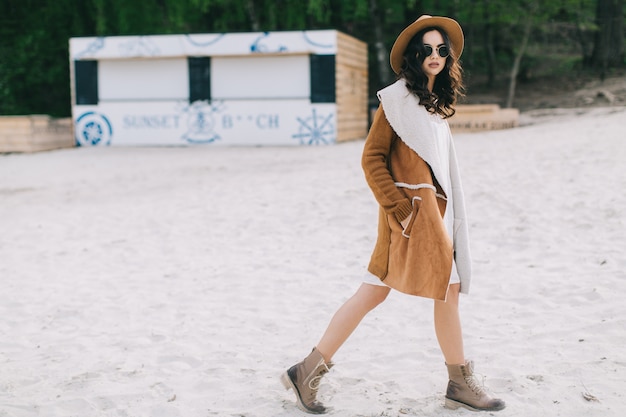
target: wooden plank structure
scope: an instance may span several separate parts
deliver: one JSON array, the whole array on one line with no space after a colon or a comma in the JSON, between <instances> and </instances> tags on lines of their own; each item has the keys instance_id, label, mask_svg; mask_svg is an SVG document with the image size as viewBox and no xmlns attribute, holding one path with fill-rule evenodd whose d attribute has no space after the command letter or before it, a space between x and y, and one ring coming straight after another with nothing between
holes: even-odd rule
<instances>
[{"instance_id":1,"label":"wooden plank structure","mask_svg":"<svg viewBox=\"0 0 626 417\"><path fill-rule=\"evenodd\" d=\"M502 109L498 104L478 104L474 105L457 105L455 115L448 120L451 130L456 133L471 132L513 128L519 126L519 110L510 108L508 109Z\"/></svg>"},{"instance_id":2,"label":"wooden plank structure","mask_svg":"<svg viewBox=\"0 0 626 417\"><path fill-rule=\"evenodd\" d=\"M367 44L343 33L337 31L336 79L337 127L337 142L365 138L368 130L368 116L367 112L368 94L368 57Z\"/></svg>"},{"instance_id":3,"label":"wooden plank structure","mask_svg":"<svg viewBox=\"0 0 626 417\"><path fill-rule=\"evenodd\" d=\"M72 124L70 118L55 119L45 115L31 115L29 116L0 116L0 153L34 152L73 147L74 143L72 132Z\"/></svg>"}]
</instances>

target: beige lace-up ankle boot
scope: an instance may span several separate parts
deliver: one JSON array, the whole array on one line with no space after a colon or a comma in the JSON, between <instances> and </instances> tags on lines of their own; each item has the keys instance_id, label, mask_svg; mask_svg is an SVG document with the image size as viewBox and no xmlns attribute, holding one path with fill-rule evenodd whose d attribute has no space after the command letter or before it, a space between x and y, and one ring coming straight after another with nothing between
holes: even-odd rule
<instances>
[{"instance_id":1,"label":"beige lace-up ankle boot","mask_svg":"<svg viewBox=\"0 0 626 417\"><path fill-rule=\"evenodd\" d=\"M462 407L474 411L497 411L505 408L505 402L499 399L492 398L476 380L473 374L473 362L467 360L465 364L457 365L447 365L449 376L449 381L445 398L445 407L451 409L456 409Z\"/></svg>"},{"instance_id":2,"label":"beige lace-up ankle boot","mask_svg":"<svg viewBox=\"0 0 626 417\"><path fill-rule=\"evenodd\" d=\"M322 355L315 347L311 353L304 360L293 366L281 375L281 381L287 390L292 388L296 395L298 407L305 412L313 414L323 414L330 410L318 401L316 397L321 379L330 369L334 365L331 363L326 364Z\"/></svg>"}]
</instances>

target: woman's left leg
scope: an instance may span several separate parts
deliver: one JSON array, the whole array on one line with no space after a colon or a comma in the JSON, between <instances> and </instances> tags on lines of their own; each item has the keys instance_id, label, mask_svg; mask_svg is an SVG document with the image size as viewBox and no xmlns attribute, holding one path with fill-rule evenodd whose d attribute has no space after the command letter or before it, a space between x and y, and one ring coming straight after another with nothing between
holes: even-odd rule
<instances>
[{"instance_id":1,"label":"woman's left leg","mask_svg":"<svg viewBox=\"0 0 626 417\"><path fill-rule=\"evenodd\" d=\"M462 333L458 306L459 300L460 284L453 284L449 287L446 301L435 300L434 309L434 322L436 335L443 355L447 364L461 364L465 362Z\"/></svg>"},{"instance_id":2,"label":"woman's left leg","mask_svg":"<svg viewBox=\"0 0 626 417\"><path fill-rule=\"evenodd\" d=\"M449 288L446 302L435 300L434 311L434 319L436 335L446 362L449 378L446 394L445 407L453 409L461 407L476 411L497 411L505 408L504 401L491 397L473 376L473 363L465 360L461 325L458 307L459 299L460 284L452 284Z\"/></svg>"}]
</instances>

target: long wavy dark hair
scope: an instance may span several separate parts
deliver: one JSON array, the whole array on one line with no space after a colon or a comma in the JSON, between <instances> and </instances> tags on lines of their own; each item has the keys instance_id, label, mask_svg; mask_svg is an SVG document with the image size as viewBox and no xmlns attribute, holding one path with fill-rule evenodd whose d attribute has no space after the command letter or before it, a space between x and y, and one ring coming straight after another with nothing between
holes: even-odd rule
<instances>
[{"instance_id":1,"label":"long wavy dark hair","mask_svg":"<svg viewBox=\"0 0 626 417\"><path fill-rule=\"evenodd\" d=\"M417 33L410 41L403 55L403 63L398 77L404 79L409 90L419 98L419 104L424 106L431 113L436 113L445 118L452 117L455 113L454 106L458 97L462 97L464 93L464 87L462 77L462 69L458 59L451 47L449 38L443 30L435 27L428 27ZM426 56L423 41L424 34L435 29L441 34L451 54L446 59L444 69L436 77L432 93L428 89L428 78L421 68Z\"/></svg>"}]
</instances>

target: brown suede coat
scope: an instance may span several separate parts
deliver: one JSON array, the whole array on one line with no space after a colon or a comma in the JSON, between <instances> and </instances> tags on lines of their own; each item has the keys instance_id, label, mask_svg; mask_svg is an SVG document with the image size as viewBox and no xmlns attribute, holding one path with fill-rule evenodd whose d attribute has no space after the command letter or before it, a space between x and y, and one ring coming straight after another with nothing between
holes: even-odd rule
<instances>
[{"instance_id":1,"label":"brown suede coat","mask_svg":"<svg viewBox=\"0 0 626 417\"><path fill-rule=\"evenodd\" d=\"M453 245L443 222L446 205L446 201L444 193L433 177L429 165L414 151L405 144L393 130L386 118L381 105L377 111L365 143L362 159L362 164L366 179L380 205L378 237L371 259L368 270L394 289L409 294L436 299L445 300L453 261ZM412 214L411 220L404 230L400 222ZM398 186L397 182L413 185L422 184L418 187Z\"/></svg>"}]
</instances>

